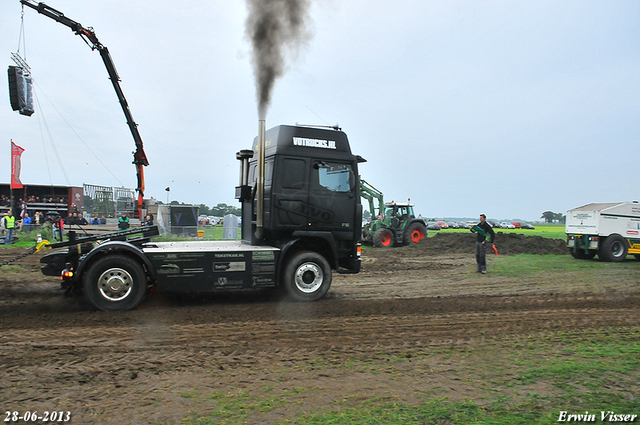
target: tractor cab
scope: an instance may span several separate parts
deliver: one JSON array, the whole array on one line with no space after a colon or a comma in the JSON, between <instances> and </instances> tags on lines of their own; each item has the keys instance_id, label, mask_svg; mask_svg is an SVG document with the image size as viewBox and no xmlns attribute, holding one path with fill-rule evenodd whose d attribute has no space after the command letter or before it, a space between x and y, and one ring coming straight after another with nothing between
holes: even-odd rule
<instances>
[{"instance_id":1,"label":"tractor cab","mask_svg":"<svg viewBox=\"0 0 640 425\"><path fill-rule=\"evenodd\" d=\"M385 203L385 219L390 219L395 218L401 220L409 218L415 218L414 209L413 211L414 204L404 203L399 203L391 202L389 203Z\"/></svg>"}]
</instances>

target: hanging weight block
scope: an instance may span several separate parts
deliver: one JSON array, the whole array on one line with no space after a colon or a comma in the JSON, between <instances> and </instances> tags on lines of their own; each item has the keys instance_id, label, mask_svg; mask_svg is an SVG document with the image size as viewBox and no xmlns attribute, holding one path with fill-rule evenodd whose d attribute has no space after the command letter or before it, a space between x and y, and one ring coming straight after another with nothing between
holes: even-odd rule
<instances>
[{"instance_id":1,"label":"hanging weight block","mask_svg":"<svg viewBox=\"0 0 640 425\"><path fill-rule=\"evenodd\" d=\"M26 82L22 68L15 66L9 66L8 70L9 90L10 102L13 110L21 110L27 106L27 95Z\"/></svg>"}]
</instances>

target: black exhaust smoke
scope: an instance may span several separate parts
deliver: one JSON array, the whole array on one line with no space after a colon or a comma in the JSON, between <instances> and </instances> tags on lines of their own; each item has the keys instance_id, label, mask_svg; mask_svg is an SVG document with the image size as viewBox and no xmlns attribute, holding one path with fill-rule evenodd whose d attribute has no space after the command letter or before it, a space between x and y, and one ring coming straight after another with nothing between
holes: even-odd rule
<instances>
[{"instance_id":1,"label":"black exhaust smoke","mask_svg":"<svg viewBox=\"0 0 640 425\"><path fill-rule=\"evenodd\" d=\"M255 235L257 239L262 239L264 235L263 225L264 219L264 166L266 118L267 110L271 100L271 95L276 79L283 75L286 67L285 52L290 52L295 56L298 52L299 48L309 40L310 36L309 30L305 22L308 18L309 0L247 0L249 14L246 23L246 34L252 42L252 59L258 99L259 131L256 219L256 230Z\"/></svg>"},{"instance_id":2,"label":"black exhaust smoke","mask_svg":"<svg viewBox=\"0 0 640 425\"><path fill-rule=\"evenodd\" d=\"M271 100L271 95L276 79L283 75L286 67L286 53L296 55L301 47L310 39L310 34L308 24L307 25L310 0L247 0L249 14L246 23L246 33L252 44L252 60L257 91L259 120L265 120L267 110Z\"/></svg>"}]
</instances>

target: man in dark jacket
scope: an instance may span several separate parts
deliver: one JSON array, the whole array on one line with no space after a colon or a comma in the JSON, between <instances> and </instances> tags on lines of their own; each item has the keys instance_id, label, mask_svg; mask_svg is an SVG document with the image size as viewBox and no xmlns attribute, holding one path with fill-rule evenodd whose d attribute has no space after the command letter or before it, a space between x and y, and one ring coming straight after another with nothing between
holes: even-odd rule
<instances>
[{"instance_id":1,"label":"man in dark jacket","mask_svg":"<svg viewBox=\"0 0 640 425\"><path fill-rule=\"evenodd\" d=\"M491 226L487 223L485 214L480 214L480 223L472 227L471 231L477 234L476 241L476 250L477 272L484 274L486 273L486 255L487 245L494 246L495 234ZM490 242L487 244L487 235L490 235Z\"/></svg>"}]
</instances>

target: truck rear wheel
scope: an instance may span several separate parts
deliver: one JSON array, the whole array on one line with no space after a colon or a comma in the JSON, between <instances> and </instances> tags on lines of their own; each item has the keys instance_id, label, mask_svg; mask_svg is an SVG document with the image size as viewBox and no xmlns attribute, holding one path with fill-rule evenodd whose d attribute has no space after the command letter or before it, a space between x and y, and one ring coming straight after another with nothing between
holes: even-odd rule
<instances>
[{"instance_id":1,"label":"truck rear wheel","mask_svg":"<svg viewBox=\"0 0 640 425\"><path fill-rule=\"evenodd\" d=\"M416 222L409 225L405 231L403 237L403 241L406 246L412 243L417 243L425 237L426 233L425 226L420 223Z\"/></svg>"},{"instance_id":2,"label":"truck rear wheel","mask_svg":"<svg viewBox=\"0 0 640 425\"><path fill-rule=\"evenodd\" d=\"M618 235L612 235L605 238L600 247L598 252L598 256L604 261L619 262L624 261L627 255L628 251L628 243L622 236Z\"/></svg>"},{"instance_id":3,"label":"truck rear wheel","mask_svg":"<svg viewBox=\"0 0 640 425\"><path fill-rule=\"evenodd\" d=\"M331 268L327 260L321 255L317 253L309 251L303 251L292 256L289 260L284 270L282 277L282 283L288 295L293 299L297 301L315 301L323 297L328 291L330 287L332 279Z\"/></svg>"},{"instance_id":4,"label":"truck rear wheel","mask_svg":"<svg viewBox=\"0 0 640 425\"><path fill-rule=\"evenodd\" d=\"M393 233L388 229L383 228L376 231L373 237L374 246L379 247L388 247L393 245Z\"/></svg>"},{"instance_id":5,"label":"truck rear wheel","mask_svg":"<svg viewBox=\"0 0 640 425\"><path fill-rule=\"evenodd\" d=\"M84 279L84 293L94 307L101 310L130 310L136 307L144 298L147 288L146 276L140 264L134 260L124 255L107 255L91 265Z\"/></svg>"}]
</instances>

